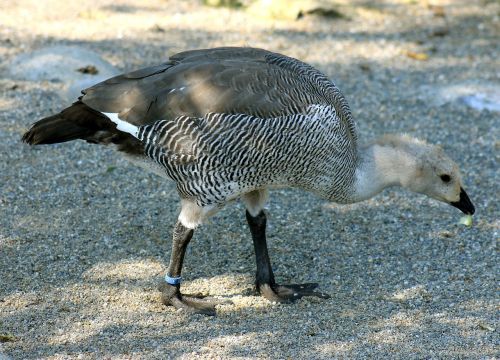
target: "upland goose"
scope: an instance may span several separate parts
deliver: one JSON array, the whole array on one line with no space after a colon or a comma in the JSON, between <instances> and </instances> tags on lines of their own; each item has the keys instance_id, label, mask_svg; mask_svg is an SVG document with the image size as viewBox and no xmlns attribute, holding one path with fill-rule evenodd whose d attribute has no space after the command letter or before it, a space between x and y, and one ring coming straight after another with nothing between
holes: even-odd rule
<instances>
[{"instance_id":1,"label":"upland goose","mask_svg":"<svg viewBox=\"0 0 500 360\"><path fill-rule=\"evenodd\" d=\"M78 139L101 144L112 144L129 159L175 182L181 202L181 210L173 231L173 241L170 263L163 283L160 287L163 303L189 311L214 315L217 300L184 296L180 293L181 272L185 251L196 227L231 200L241 198L246 206L246 216L253 240L257 264L256 286L261 294L272 301L287 302L306 296L328 297L314 290L317 284L279 285L275 282L266 244L266 215L263 209L270 187L298 187L335 203L353 203L372 197L388 186L397 185L453 205L467 214L474 214L474 207L463 189L458 167L440 148L406 136L387 135L365 147L359 146L356 127L346 100L336 86L323 74L311 66L293 58L261 49L227 47L182 52L173 56L165 63L115 77L82 91L83 95L73 104L59 113L36 122L22 137L25 142L32 145L57 143Z\"/></svg>"}]
</instances>

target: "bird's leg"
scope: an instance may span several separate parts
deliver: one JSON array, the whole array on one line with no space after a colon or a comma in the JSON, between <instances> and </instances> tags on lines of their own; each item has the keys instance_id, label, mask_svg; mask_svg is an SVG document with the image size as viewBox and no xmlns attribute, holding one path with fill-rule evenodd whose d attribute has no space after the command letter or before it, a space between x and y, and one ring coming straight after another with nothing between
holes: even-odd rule
<instances>
[{"instance_id":1,"label":"bird's leg","mask_svg":"<svg viewBox=\"0 0 500 360\"><path fill-rule=\"evenodd\" d=\"M276 284L269 257L265 232L266 228L266 215L262 209L256 216L252 216L247 209L246 214L247 221L249 225L252 236L256 258L257 269L256 274L256 286L261 295L273 302L290 302L299 299L304 296L314 296L322 298L329 298L329 295L314 291L318 284L316 283L311 283L292 285L280 285Z\"/></svg>"},{"instance_id":2,"label":"bird's leg","mask_svg":"<svg viewBox=\"0 0 500 360\"><path fill-rule=\"evenodd\" d=\"M217 299L209 298L204 298L181 294L180 290L181 274L185 253L188 245L193 235L194 230L184 226L180 221L177 221L173 233L172 251L170 261L165 281L158 287L162 294L162 302L166 305L171 305L178 309L182 309L189 312L210 315L215 315L215 306L219 304L227 303L227 301L221 301Z\"/></svg>"}]
</instances>

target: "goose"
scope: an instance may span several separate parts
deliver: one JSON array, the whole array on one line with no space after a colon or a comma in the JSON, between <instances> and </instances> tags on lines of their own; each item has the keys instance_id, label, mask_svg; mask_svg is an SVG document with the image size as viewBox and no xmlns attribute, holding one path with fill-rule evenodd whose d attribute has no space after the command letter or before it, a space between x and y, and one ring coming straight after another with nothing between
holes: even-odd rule
<instances>
[{"instance_id":1,"label":"goose","mask_svg":"<svg viewBox=\"0 0 500 360\"><path fill-rule=\"evenodd\" d=\"M241 199L246 209L246 217L254 246L256 262L256 288L263 297L276 302L291 302L304 296L329 297L316 290L318 284L279 285L275 280L266 242L266 215L264 211L269 189L290 187L303 189L329 201L341 204L355 203L373 197L389 186L399 186L455 206L464 213L472 215L475 209L463 187L459 167L439 147L405 135L386 135L363 146L358 144L357 129L346 99L332 81L314 67L291 57L257 48L225 47L181 52L171 57L165 63L116 76L82 91L82 95L71 105L59 113L36 122L21 138L30 145L59 143L79 139L92 143L110 145L132 162L175 182L181 206L173 231L170 262L164 279L159 287L163 303L188 312L215 315L216 306L225 300L184 295L180 291L182 267L186 250L196 228L232 200Z\"/></svg>"}]
</instances>

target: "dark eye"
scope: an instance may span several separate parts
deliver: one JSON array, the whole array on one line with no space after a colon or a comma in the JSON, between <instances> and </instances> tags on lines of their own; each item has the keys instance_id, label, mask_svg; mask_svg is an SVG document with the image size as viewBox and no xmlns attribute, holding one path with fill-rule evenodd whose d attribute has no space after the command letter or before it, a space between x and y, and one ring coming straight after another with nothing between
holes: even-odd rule
<instances>
[{"instance_id":1,"label":"dark eye","mask_svg":"<svg viewBox=\"0 0 500 360\"><path fill-rule=\"evenodd\" d=\"M450 182L451 181L451 177L449 175L445 174L444 174L440 176L441 180L446 183Z\"/></svg>"}]
</instances>

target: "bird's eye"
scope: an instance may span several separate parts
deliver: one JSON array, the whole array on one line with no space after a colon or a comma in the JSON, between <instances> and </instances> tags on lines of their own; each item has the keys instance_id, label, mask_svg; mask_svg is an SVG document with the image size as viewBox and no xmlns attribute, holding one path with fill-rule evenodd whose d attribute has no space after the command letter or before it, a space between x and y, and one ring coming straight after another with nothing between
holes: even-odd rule
<instances>
[{"instance_id":1,"label":"bird's eye","mask_svg":"<svg viewBox=\"0 0 500 360\"><path fill-rule=\"evenodd\" d=\"M450 182L451 181L451 177L449 175L445 174L444 174L440 176L441 180L446 183Z\"/></svg>"}]
</instances>

